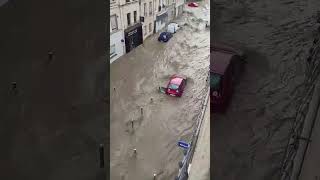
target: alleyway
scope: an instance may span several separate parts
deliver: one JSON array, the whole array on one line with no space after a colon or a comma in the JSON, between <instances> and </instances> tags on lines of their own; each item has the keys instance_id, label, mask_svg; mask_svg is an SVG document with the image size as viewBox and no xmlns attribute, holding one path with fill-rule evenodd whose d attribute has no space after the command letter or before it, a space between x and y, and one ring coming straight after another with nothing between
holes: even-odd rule
<instances>
[{"instance_id":1,"label":"alleyway","mask_svg":"<svg viewBox=\"0 0 320 180\"><path fill-rule=\"evenodd\" d=\"M248 64L239 84L236 88L231 105L227 113L223 115L215 114L213 131L214 145L214 179L228 180L267 179L278 179L283 155L288 139L291 124L294 120L297 106L304 92L303 82L305 77L305 71L308 48L311 47L315 30L315 20L313 16L318 9L320 2L315 0L297 1L276 0L268 1L246 0L239 3L226 0L216 0L214 6L214 39L243 47L248 52Z\"/></svg>"},{"instance_id":2,"label":"alleyway","mask_svg":"<svg viewBox=\"0 0 320 180\"><path fill-rule=\"evenodd\" d=\"M111 165L111 180L147 180L153 177L154 173L158 174L158 179L165 180L173 179L177 175L178 167L178 163L181 159L183 155L181 149L176 145L178 140L184 140L188 141L190 137L195 124L195 119L199 111L201 99L206 95L205 87L207 74L209 69L209 51L210 33L209 29L202 29L203 22L197 19L190 13L185 13L182 17L175 21L182 25L182 29L178 31L168 43L161 43L157 41L158 34L147 39L144 44L112 63L110 68L111 74L110 86L111 96L111 120L110 124L111 134L111 147L110 151ZM172 74L181 74L186 75L189 79L185 92L181 98L171 97L158 92L158 86L165 86L169 78ZM134 156L133 149L137 148L137 154ZM134 128L131 127L131 120L134 120ZM141 106L143 109L143 117L141 114Z\"/></svg>"}]
</instances>

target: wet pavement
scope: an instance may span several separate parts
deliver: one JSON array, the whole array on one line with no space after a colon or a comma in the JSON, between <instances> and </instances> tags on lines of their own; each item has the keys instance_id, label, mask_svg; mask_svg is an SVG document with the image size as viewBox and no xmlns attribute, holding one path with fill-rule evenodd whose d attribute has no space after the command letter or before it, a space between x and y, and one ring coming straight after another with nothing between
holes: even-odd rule
<instances>
[{"instance_id":1,"label":"wet pavement","mask_svg":"<svg viewBox=\"0 0 320 180\"><path fill-rule=\"evenodd\" d=\"M279 179L281 163L287 143L291 125L295 119L296 109L305 92L303 84L305 77L307 53L312 44L316 29L314 16L320 2L315 0L299 1L284 0L280 1L244 1L240 3L224 0L216 0L214 6L214 39L239 46L246 50L248 56L246 68L233 96L232 102L226 114L215 114L213 131L214 143L214 162L213 167L214 171L213 178L226 180L241 179Z\"/></svg>"},{"instance_id":2,"label":"wet pavement","mask_svg":"<svg viewBox=\"0 0 320 180\"><path fill-rule=\"evenodd\" d=\"M197 19L190 13L184 13L176 22L182 25L182 29L179 30L168 43L161 43L157 41L158 33L149 38L140 46L130 53L125 55L110 65L110 71L111 77L110 81L111 117L110 127L111 131L110 160L111 175L110 179L115 180L143 180L151 179L156 172L158 179L166 180L174 179L178 172L178 162L182 159L183 155L182 151L177 145L178 140L190 140L192 131L196 123L196 119L201 107L200 105L201 101L206 95L206 79L209 68L209 51L210 33L209 29L203 29L202 21ZM182 98L173 97L162 94L158 91L159 86L165 86L169 78L172 74L180 74L188 76L188 83ZM135 154L133 149L137 149ZM133 120L133 129L131 122ZM141 107L143 112L141 115Z\"/></svg>"}]
</instances>

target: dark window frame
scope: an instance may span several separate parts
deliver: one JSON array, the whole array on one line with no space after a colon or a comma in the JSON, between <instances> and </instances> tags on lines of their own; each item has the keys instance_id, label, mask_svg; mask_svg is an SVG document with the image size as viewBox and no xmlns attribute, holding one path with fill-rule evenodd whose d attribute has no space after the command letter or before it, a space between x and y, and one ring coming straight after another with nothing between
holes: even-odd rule
<instances>
[{"instance_id":1,"label":"dark window frame","mask_svg":"<svg viewBox=\"0 0 320 180\"><path fill-rule=\"evenodd\" d=\"M130 26L131 24L131 13L127 13L127 25Z\"/></svg>"}]
</instances>

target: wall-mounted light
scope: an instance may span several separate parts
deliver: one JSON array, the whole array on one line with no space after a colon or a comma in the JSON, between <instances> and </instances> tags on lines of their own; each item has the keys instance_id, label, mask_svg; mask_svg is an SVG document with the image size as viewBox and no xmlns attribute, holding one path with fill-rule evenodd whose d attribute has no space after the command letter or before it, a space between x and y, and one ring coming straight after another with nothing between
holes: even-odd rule
<instances>
[{"instance_id":1,"label":"wall-mounted light","mask_svg":"<svg viewBox=\"0 0 320 180\"><path fill-rule=\"evenodd\" d=\"M121 39L121 42L124 42L124 39Z\"/></svg>"}]
</instances>

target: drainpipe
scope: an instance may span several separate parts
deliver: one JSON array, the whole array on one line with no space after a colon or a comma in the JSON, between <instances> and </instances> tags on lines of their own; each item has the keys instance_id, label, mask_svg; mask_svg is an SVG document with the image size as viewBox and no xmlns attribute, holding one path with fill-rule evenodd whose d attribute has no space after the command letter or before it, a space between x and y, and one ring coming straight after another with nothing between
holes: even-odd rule
<instances>
[{"instance_id":1,"label":"drainpipe","mask_svg":"<svg viewBox=\"0 0 320 180\"><path fill-rule=\"evenodd\" d=\"M124 11L123 13L123 4L122 6L119 0L119 4L118 4L120 12L120 19L121 25L121 29L123 32L123 41L120 42L122 42L123 54L126 54L125 43L125 35L124 31L125 29L125 25L123 21L124 20L123 15Z\"/></svg>"}]
</instances>

